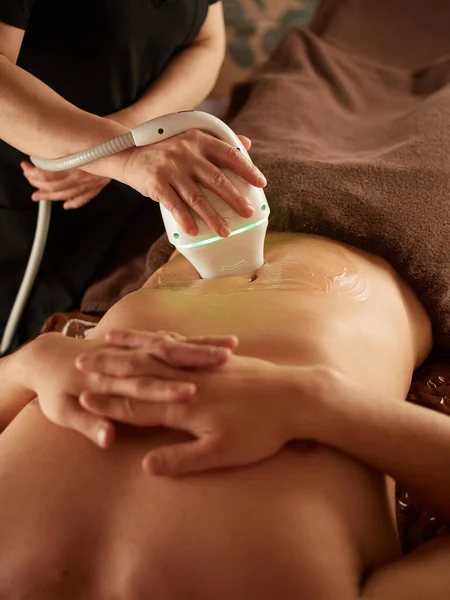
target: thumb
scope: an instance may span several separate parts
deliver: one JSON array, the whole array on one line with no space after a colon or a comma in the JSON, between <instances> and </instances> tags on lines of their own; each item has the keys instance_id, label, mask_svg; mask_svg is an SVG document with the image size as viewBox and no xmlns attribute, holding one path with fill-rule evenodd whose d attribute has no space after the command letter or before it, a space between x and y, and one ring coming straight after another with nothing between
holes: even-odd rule
<instances>
[{"instance_id":1,"label":"thumb","mask_svg":"<svg viewBox=\"0 0 450 600\"><path fill-rule=\"evenodd\" d=\"M223 453L219 453L213 450L212 442L210 437L206 437L190 442L161 447L147 454L142 461L143 470L154 475L171 476L177 476L209 470L225 466Z\"/></svg>"}]
</instances>

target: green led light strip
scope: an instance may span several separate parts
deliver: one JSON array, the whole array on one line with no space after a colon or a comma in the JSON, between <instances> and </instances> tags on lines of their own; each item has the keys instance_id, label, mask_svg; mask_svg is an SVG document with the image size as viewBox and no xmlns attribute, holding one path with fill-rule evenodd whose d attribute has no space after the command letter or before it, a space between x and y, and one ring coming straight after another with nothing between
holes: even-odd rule
<instances>
[{"instance_id":1,"label":"green led light strip","mask_svg":"<svg viewBox=\"0 0 450 600\"><path fill-rule=\"evenodd\" d=\"M210 238L206 240L201 241L177 246L178 249L185 249L192 248L208 244L225 239L219 236L215 236L217 237ZM228 237L230 237L242 233L246 231L254 228L260 225L266 221L268 217L252 224L231 232Z\"/></svg>"}]
</instances>

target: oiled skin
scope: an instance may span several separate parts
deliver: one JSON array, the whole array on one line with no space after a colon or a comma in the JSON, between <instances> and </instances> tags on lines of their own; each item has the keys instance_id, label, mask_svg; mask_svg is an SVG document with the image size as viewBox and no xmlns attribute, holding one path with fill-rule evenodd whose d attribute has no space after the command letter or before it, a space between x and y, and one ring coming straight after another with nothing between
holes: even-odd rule
<instances>
[{"instance_id":1,"label":"oiled skin","mask_svg":"<svg viewBox=\"0 0 450 600\"><path fill-rule=\"evenodd\" d=\"M176 479L152 477L141 472L140 459L152 446L187 439L183 433L164 430L121 428L116 445L104 452L77 434L50 424L35 405L28 406L0 437L0 600L38 599L129 600L316 600L354 597L365 574L400 555L392 507L392 485L384 476L338 451L320 446L305 448L295 444L260 464ZM266 264L256 277L201 281L183 257L175 257L140 290L114 306L93 334L99 336L112 327L163 329L186 334L234 333L240 337L239 353L291 364L325 363L392 397L405 398L413 369L426 357L431 345L430 322L415 296L384 261L334 242L312 236L279 234L266 237Z\"/></svg>"}]
</instances>

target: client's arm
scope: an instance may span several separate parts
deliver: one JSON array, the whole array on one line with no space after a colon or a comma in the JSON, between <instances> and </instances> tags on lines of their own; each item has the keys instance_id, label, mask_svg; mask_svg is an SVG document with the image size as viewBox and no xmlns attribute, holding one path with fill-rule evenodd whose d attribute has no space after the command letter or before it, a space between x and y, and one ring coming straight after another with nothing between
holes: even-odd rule
<instances>
[{"instance_id":1,"label":"client's arm","mask_svg":"<svg viewBox=\"0 0 450 600\"><path fill-rule=\"evenodd\" d=\"M424 503L446 518L450 520L450 478L446 476L450 462L450 419L446 416L428 409L390 398L381 398L369 390L345 381L337 400L331 396L323 399L322 417L317 430L316 438L323 443L333 446L369 464L376 469L389 475L416 495Z\"/></svg>"},{"instance_id":2,"label":"client's arm","mask_svg":"<svg viewBox=\"0 0 450 600\"><path fill-rule=\"evenodd\" d=\"M450 481L447 475L450 458L450 419L429 409L390 399L376 397L372 392L349 384L348 394L340 395L337 402L330 398L323 403L328 413L323 419L320 436L321 440L342 450L369 464L378 470L388 473L410 491L414 491L427 505L436 509L446 518L450 519ZM426 543L407 556L389 563L378 569L368 577L358 596L362 600L442 600L448 597L450 582L450 536L445 536Z\"/></svg>"}]
</instances>

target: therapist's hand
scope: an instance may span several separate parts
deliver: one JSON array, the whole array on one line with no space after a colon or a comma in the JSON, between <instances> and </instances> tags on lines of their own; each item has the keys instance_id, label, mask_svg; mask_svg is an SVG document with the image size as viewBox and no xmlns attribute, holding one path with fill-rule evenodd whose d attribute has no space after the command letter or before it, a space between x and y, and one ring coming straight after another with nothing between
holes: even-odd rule
<instances>
[{"instance_id":1,"label":"therapist's hand","mask_svg":"<svg viewBox=\"0 0 450 600\"><path fill-rule=\"evenodd\" d=\"M237 149L207 134L197 130L192 130L150 146L136 147L124 154L126 158L119 179L144 195L164 205L172 214L184 232L194 236L199 232L191 211L200 217L214 233L225 238L230 232L230 228L208 201L199 185L215 193L236 211L242 217L251 217L254 211L252 204L231 182L222 172L220 168L227 168L252 185L262 188L266 185L266 179L258 169ZM250 145L250 139L241 137L242 144L248 149Z\"/></svg>"},{"instance_id":2,"label":"therapist's hand","mask_svg":"<svg viewBox=\"0 0 450 600\"><path fill-rule=\"evenodd\" d=\"M86 204L98 195L102 189L106 187L111 180L108 178L85 172L79 169L73 169L68 171L56 172L49 172L36 167L31 162L25 161L20 164L24 175L28 182L38 190L31 195L32 201L38 201L42 200L51 201L62 201L65 209L72 209L79 208Z\"/></svg>"},{"instance_id":3,"label":"therapist's hand","mask_svg":"<svg viewBox=\"0 0 450 600\"><path fill-rule=\"evenodd\" d=\"M140 426L162 426L188 431L196 440L154 449L143 458L143 469L153 474L173 476L226 467L248 465L273 456L290 440L315 439L321 423L326 397L336 390L335 381L336 377L331 370L319 365L300 367L280 366L266 361L233 355L224 365L212 371L187 374L187 379L197 386L196 394L182 402L153 403L146 398L143 385L139 399L131 400L131 408L118 395L137 398L134 391L138 385L136 379L117 379L113 396L83 394L81 404L95 415ZM135 418L130 421L130 412Z\"/></svg>"}]
</instances>

